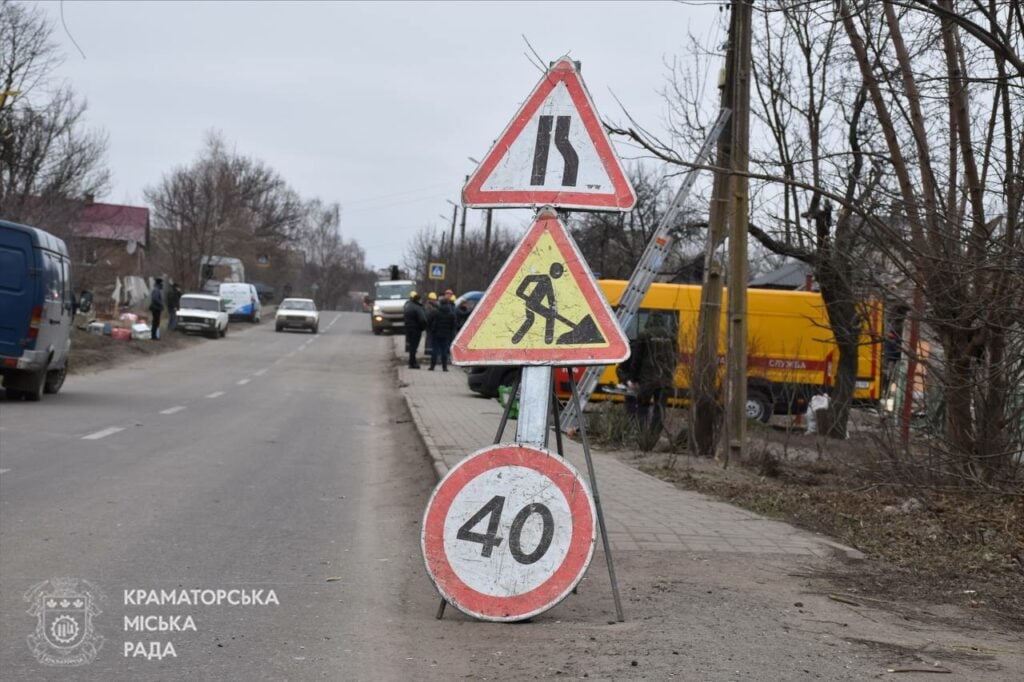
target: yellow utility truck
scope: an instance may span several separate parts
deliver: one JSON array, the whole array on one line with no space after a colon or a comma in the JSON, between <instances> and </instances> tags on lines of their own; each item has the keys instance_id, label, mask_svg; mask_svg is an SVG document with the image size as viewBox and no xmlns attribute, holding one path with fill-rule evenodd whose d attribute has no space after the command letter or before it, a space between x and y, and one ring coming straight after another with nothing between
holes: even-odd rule
<instances>
[{"instance_id":1,"label":"yellow utility truck","mask_svg":"<svg viewBox=\"0 0 1024 682\"><path fill-rule=\"evenodd\" d=\"M810 397L820 392L830 392L835 380L838 352L821 295L816 292L750 289L748 293L748 390L747 415L765 422L774 414L798 414L805 411ZM650 288L626 333L632 342L652 318L657 317L664 327L677 330L680 356L675 376L675 395L669 402L682 405L687 400L696 347L700 286L654 283ZM881 388L882 305L873 301L863 304L864 325L858 355L855 401L870 402L879 400ZM604 370L591 400L623 400L627 388L620 384L613 365ZM626 286L623 280L599 280L599 285L611 305L616 306ZM724 303L720 324L719 366L724 371L727 320ZM556 387L560 397L567 398L569 394L567 369L560 368L556 374ZM578 381L582 372L581 368L574 370Z\"/></svg>"}]
</instances>

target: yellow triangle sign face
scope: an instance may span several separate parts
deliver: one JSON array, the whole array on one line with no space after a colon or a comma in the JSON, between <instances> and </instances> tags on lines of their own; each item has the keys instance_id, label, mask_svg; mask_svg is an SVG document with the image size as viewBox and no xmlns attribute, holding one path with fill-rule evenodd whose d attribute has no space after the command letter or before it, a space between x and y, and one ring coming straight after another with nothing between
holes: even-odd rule
<instances>
[{"instance_id":1,"label":"yellow triangle sign face","mask_svg":"<svg viewBox=\"0 0 1024 682\"><path fill-rule=\"evenodd\" d=\"M517 365L580 365L617 363L629 357L629 343L567 230L553 211L546 210L541 213L503 266L454 342L452 348L453 363L461 365L510 364Z\"/></svg>"}]
</instances>

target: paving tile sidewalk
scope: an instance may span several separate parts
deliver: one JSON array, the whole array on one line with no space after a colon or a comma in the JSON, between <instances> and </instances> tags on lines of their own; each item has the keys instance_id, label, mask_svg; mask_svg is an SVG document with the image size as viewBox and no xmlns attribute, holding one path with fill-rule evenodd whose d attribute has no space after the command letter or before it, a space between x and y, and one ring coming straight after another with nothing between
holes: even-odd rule
<instances>
[{"instance_id":1,"label":"paving tile sidewalk","mask_svg":"<svg viewBox=\"0 0 1024 682\"><path fill-rule=\"evenodd\" d=\"M830 556L837 550L855 558L860 553L829 539L715 500L699 493L681 490L670 484L643 473L600 451L592 449L599 490L612 547L616 551L640 550L721 552L755 554L781 554L811 556ZM403 361L399 369L400 386L416 425L430 453L439 477L466 455L493 443L502 411L497 401L485 399L469 391L464 370L453 366L446 374L439 368L428 372L426 362L419 371L405 368L404 338L396 335L393 339L395 356ZM586 476L585 461L581 444L564 438L567 459ZM515 433L515 422L509 422L502 442L513 442Z\"/></svg>"}]
</instances>

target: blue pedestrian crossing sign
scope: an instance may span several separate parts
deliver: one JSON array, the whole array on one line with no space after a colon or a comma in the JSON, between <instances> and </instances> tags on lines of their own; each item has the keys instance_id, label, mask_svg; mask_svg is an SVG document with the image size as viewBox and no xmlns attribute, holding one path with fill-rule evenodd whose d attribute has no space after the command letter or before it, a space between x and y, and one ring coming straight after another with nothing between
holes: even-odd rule
<instances>
[{"instance_id":1,"label":"blue pedestrian crossing sign","mask_svg":"<svg viewBox=\"0 0 1024 682\"><path fill-rule=\"evenodd\" d=\"M432 280L441 280L445 279L446 263L430 262L428 269L428 277Z\"/></svg>"}]
</instances>

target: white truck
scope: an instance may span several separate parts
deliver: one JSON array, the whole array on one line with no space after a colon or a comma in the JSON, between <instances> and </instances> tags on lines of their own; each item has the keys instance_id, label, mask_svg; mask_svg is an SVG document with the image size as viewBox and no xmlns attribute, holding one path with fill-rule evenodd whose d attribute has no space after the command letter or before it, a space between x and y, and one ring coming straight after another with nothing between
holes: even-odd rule
<instances>
[{"instance_id":1,"label":"white truck","mask_svg":"<svg viewBox=\"0 0 1024 682\"><path fill-rule=\"evenodd\" d=\"M384 330L394 331L404 331L404 306L411 293L416 290L416 282L409 280L388 280L375 283L371 313L371 324L373 333L377 335L382 334Z\"/></svg>"},{"instance_id":2,"label":"white truck","mask_svg":"<svg viewBox=\"0 0 1024 682\"><path fill-rule=\"evenodd\" d=\"M202 292L217 295L219 291L219 285L224 282L235 283L245 282L245 270L242 261L238 258L222 256L202 256L199 272L199 288Z\"/></svg>"}]
</instances>

